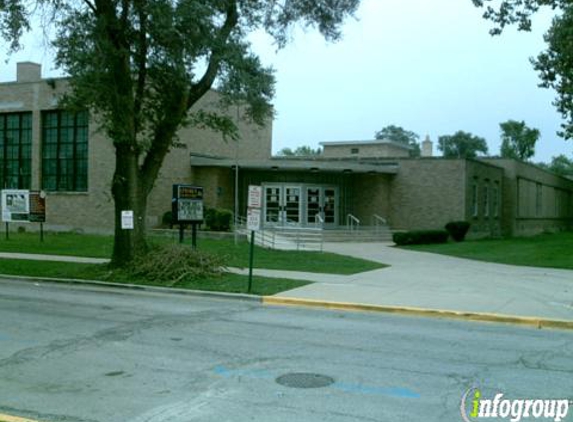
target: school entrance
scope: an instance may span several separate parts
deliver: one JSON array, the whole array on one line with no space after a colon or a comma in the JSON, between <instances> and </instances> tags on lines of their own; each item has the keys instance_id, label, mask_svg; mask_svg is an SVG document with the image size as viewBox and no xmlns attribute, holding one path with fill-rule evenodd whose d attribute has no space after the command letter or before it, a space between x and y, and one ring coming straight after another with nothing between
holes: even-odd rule
<instances>
[{"instance_id":1,"label":"school entrance","mask_svg":"<svg viewBox=\"0 0 573 422\"><path fill-rule=\"evenodd\" d=\"M339 225L339 188L335 186L306 184L263 183L263 220L266 226L334 227Z\"/></svg>"}]
</instances>

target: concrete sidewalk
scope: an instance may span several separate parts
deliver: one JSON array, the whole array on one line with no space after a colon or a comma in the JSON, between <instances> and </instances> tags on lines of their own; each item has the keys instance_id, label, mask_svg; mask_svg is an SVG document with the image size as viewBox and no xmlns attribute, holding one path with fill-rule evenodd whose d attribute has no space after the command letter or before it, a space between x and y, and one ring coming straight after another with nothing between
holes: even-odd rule
<instances>
[{"instance_id":1,"label":"concrete sidewalk","mask_svg":"<svg viewBox=\"0 0 573 422\"><path fill-rule=\"evenodd\" d=\"M499 314L515 316L573 321L573 271L494 264L427 253L402 250L383 243L356 244L348 243L331 243L324 246L325 251L386 263L391 267L350 276L309 276L315 283L275 295L282 297L396 307L407 307L464 312ZM260 271L260 275L273 276L266 271ZM282 272L283 277L291 277L288 273Z\"/></svg>"},{"instance_id":2,"label":"concrete sidewalk","mask_svg":"<svg viewBox=\"0 0 573 422\"><path fill-rule=\"evenodd\" d=\"M274 298L288 298L316 303L340 303L378 307L412 308L467 313L497 314L529 318L548 319L573 322L573 270L564 270L515 266L482 262L422 252L409 251L396 248L386 243L330 243L323 246L325 251L376 261L390 265L390 267L349 276L278 270L254 269L254 275L267 277L298 279L314 282L312 284L275 295ZM0 258L4 258L92 263L103 263L109 261L104 259L46 255L0 253ZM230 272L247 275L248 269L229 268Z\"/></svg>"}]
</instances>

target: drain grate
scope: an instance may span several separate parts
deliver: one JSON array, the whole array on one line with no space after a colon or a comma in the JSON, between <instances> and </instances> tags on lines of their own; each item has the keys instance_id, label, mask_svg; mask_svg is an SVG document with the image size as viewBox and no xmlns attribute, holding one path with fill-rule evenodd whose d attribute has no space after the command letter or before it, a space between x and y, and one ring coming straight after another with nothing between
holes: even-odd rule
<instances>
[{"instance_id":1,"label":"drain grate","mask_svg":"<svg viewBox=\"0 0 573 422\"><path fill-rule=\"evenodd\" d=\"M295 388L320 388L328 386L334 383L336 381L333 378L328 376L314 373L287 373L276 378L276 382L281 385L288 387Z\"/></svg>"}]
</instances>

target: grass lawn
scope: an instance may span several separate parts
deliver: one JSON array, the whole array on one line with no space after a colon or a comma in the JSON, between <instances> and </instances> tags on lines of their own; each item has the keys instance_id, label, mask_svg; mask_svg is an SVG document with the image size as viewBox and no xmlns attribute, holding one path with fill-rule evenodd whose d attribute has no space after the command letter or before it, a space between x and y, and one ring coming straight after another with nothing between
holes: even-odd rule
<instances>
[{"instance_id":1,"label":"grass lawn","mask_svg":"<svg viewBox=\"0 0 573 422\"><path fill-rule=\"evenodd\" d=\"M46 233L45 240L41 244L38 233L10 233L10 240L5 240L4 236L0 236L0 252L13 252L60 255L70 255L103 258L110 258L112 250L112 237L82 234L62 233ZM271 250L255 247L254 268L260 268L348 275L386 267L385 265L374 262L330 253L312 252L282 251ZM209 239L198 239L198 249L220 255L224 255L228 266L247 268L249 261L249 245L245 240L235 245L232 239L213 240ZM161 243L178 242L176 238L163 236L150 238L150 242Z\"/></svg>"},{"instance_id":2,"label":"grass lawn","mask_svg":"<svg viewBox=\"0 0 573 422\"><path fill-rule=\"evenodd\" d=\"M133 279L117 274L112 275L105 265L70 263L8 259L0 259L0 274L60 278L68 278L92 280L100 280L118 283L125 283L143 285L161 285ZM248 276L225 274L220 277L201 280L186 280L173 287L197 290L239 293L247 293L248 283ZM309 282L297 280L269 278L254 276L251 294L260 295L272 295L280 292L309 284Z\"/></svg>"},{"instance_id":3,"label":"grass lawn","mask_svg":"<svg viewBox=\"0 0 573 422\"><path fill-rule=\"evenodd\" d=\"M493 240L484 240L466 241L459 243L451 242L446 244L406 246L405 249L430 252L484 261L516 265L573 269L573 231L553 234L543 234L531 237L516 238Z\"/></svg>"}]
</instances>

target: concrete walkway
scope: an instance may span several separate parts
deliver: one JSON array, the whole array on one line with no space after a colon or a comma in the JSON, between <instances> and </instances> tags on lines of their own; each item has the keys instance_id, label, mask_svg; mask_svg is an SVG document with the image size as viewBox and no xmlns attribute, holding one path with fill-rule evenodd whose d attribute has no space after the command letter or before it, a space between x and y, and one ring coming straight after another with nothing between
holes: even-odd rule
<instances>
[{"instance_id":1,"label":"concrete walkway","mask_svg":"<svg viewBox=\"0 0 573 422\"><path fill-rule=\"evenodd\" d=\"M376 261L390 265L391 267L348 276L277 270L255 269L253 274L266 277L298 279L314 282L308 285L275 295L276 297L331 302L339 302L378 306L407 307L464 312L488 313L515 316L573 321L573 270L563 270L515 266L475 261L422 252L415 252L395 248L386 243L329 243L324 245L324 251ZM105 259L47 255L0 253L0 258L6 258L91 263L106 263ZM247 275L248 269L229 268L230 272Z\"/></svg>"},{"instance_id":2,"label":"concrete walkway","mask_svg":"<svg viewBox=\"0 0 573 422\"><path fill-rule=\"evenodd\" d=\"M565 320L573 320L573 271L515 266L482 262L428 253L402 250L383 243L331 243L323 247L327 251L389 264L389 268L362 273L348 277L323 275L308 278L316 283L276 295L283 297L388 306L399 306L467 312L490 313L518 316ZM262 270L259 275L272 275ZM283 277L291 277L283 272Z\"/></svg>"}]
</instances>

